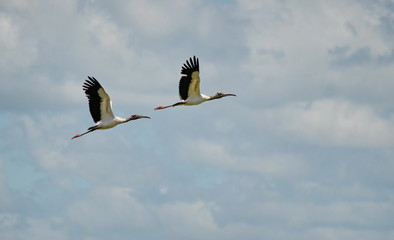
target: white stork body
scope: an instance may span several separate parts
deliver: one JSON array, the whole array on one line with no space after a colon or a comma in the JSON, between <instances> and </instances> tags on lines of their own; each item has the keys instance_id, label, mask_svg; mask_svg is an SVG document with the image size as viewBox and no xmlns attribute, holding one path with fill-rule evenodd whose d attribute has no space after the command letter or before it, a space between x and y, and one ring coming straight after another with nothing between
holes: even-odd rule
<instances>
[{"instance_id":1,"label":"white stork body","mask_svg":"<svg viewBox=\"0 0 394 240\"><path fill-rule=\"evenodd\" d=\"M157 110L164 109L170 107L174 107L178 105L197 105L206 101L217 99L228 96L236 96L235 94L227 93L218 93L212 96L208 96L200 93L200 84L199 67L199 63L198 58L194 57L189 59L182 67L181 74L183 74L179 82L179 93L181 101L171 105L165 106L161 106L154 108Z\"/></svg>"},{"instance_id":2,"label":"white stork body","mask_svg":"<svg viewBox=\"0 0 394 240\"><path fill-rule=\"evenodd\" d=\"M109 119L105 121L100 121L96 123L96 127L98 127L98 129L107 129L112 128L119 124L127 122L126 121L126 119L118 117L115 116L113 119Z\"/></svg>"},{"instance_id":3,"label":"white stork body","mask_svg":"<svg viewBox=\"0 0 394 240\"><path fill-rule=\"evenodd\" d=\"M112 111L112 103L108 95L98 81L93 77L88 77L83 86L83 90L84 90L89 102L89 109L92 117L96 125L89 128L87 132L80 134L75 135L72 139L79 137L98 129L107 129L115 127L116 125L140 118L151 118L147 116L137 115L133 115L128 118L122 118L115 116Z\"/></svg>"},{"instance_id":4,"label":"white stork body","mask_svg":"<svg viewBox=\"0 0 394 240\"><path fill-rule=\"evenodd\" d=\"M192 97L189 97L185 100L183 101L185 102L184 105L197 105L206 101L210 100L210 97L206 95L202 94L198 95Z\"/></svg>"}]
</instances>

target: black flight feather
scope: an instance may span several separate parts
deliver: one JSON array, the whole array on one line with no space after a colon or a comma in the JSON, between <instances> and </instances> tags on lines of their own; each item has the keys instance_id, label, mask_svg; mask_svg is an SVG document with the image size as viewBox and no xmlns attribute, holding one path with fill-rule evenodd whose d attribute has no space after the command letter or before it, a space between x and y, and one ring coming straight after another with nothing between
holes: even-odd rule
<instances>
[{"instance_id":1,"label":"black flight feather","mask_svg":"<svg viewBox=\"0 0 394 240\"><path fill-rule=\"evenodd\" d=\"M186 61L182 67L181 74L185 75L187 76L182 76L179 83L179 91L180 97L182 100L186 100L188 97L188 91L190 83L191 83L192 77L191 77L193 72L198 71L199 71L199 60L194 55L193 60L191 57L190 59Z\"/></svg>"},{"instance_id":2,"label":"black flight feather","mask_svg":"<svg viewBox=\"0 0 394 240\"><path fill-rule=\"evenodd\" d=\"M101 120L101 115L100 104L102 100L98 93L98 90L102 87L98 81L93 77L88 76L88 80L86 80L83 86L83 89L88 99L90 112L93 119L96 123Z\"/></svg>"}]
</instances>

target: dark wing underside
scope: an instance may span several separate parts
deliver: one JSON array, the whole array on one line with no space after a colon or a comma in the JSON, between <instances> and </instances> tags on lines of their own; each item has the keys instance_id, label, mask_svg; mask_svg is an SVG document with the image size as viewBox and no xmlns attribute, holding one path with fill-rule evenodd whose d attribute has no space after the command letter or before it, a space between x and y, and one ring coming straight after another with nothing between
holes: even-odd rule
<instances>
[{"instance_id":1,"label":"dark wing underside","mask_svg":"<svg viewBox=\"0 0 394 240\"><path fill-rule=\"evenodd\" d=\"M192 76L193 72L199 72L199 63L198 58L194 57L187 60L185 64L182 67L181 74L186 75L181 77L179 84L179 90L180 98L185 101L188 97L189 93L189 87L192 81Z\"/></svg>"},{"instance_id":2,"label":"dark wing underside","mask_svg":"<svg viewBox=\"0 0 394 240\"><path fill-rule=\"evenodd\" d=\"M101 117L100 104L102 100L98 92L101 87L102 89L102 87L98 81L93 77L88 77L88 78L83 85L83 89L88 99L90 112L93 119L96 123L101 120Z\"/></svg>"}]
</instances>

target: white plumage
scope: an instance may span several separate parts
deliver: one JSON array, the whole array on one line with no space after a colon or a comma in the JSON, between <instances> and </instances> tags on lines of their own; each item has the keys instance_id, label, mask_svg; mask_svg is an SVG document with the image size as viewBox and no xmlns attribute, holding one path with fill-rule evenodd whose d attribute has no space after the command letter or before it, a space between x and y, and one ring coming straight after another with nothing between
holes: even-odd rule
<instances>
[{"instance_id":1,"label":"white plumage","mask_svg":"<svg viewBox=\"0 0 394 240\"><path fill-rule=\"evenodd\" d=\"M82 136L98 129L107 129L115 127L116 125L140 118L149 118L151 117L140 115L133 115L127 118L121 118L114 115L112 109L112 103L109 96L104 89L97 80L93 77L88 77L83 86L83 89L88 99L90 112L93 119L96 124L88 129L88 131L84 133L75 135L72 139Z\"/></svg>"},{"instance_id":2,"label":"white plumage","mask_svg":"<svg viewBox=\"0 0 394 240\"><path fill-rule=\"evenodd\" d=\"M195 56L186 61L186 62L182 67L181 74L183 74L179 82L179 93L181 101L171 105L165 106L160 106L155 108L155 110L165 109L165 108L178 106L179 105L196 105L202 103L206 101L217 99L228 96L236 96L235 94L227 93L222 93L220 92L212 96L208 96L200 93L200 87L199 64L199 60Z\"/></svg>"}]
</instances>

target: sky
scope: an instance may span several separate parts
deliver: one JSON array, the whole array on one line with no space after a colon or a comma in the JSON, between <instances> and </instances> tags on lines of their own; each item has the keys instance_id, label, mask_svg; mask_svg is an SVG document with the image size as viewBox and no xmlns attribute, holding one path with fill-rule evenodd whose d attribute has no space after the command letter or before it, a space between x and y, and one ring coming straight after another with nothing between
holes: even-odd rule
<instances>
[{"instance_id":1,"label":"sky","mask_svg":"<svg viewBox=\"0 0 394 240\"><path fill-rule=\"evenodd\" d=\"M93 0L0 0L0 239L5 240L39 240L46 239L69 240L171 239L175 240L288 239L316 240L353 239L363 240L394 239L394 2L387 0L297 1L275 0L119 0L115 1ZM112 98L114 114L123 117L138 114L152 117L129 122L108 130L96 131L77 139L70 138L94 125L82 85L87 76L94 76ZM236 93L238 97L229 97L195 106L182 106L156 111L155 107L177 102L181 65L193 55L199 57L202 94L212 95L218 92Z\"/></svg>"}]
</instances>

